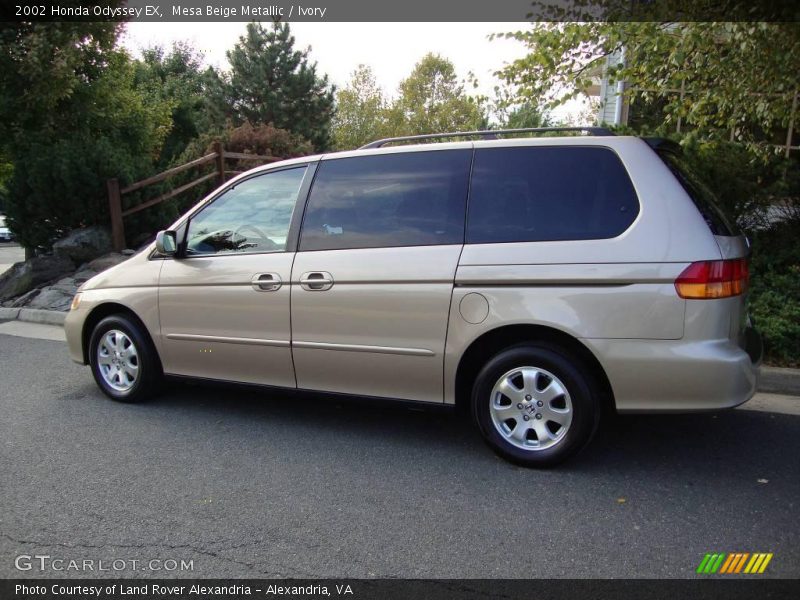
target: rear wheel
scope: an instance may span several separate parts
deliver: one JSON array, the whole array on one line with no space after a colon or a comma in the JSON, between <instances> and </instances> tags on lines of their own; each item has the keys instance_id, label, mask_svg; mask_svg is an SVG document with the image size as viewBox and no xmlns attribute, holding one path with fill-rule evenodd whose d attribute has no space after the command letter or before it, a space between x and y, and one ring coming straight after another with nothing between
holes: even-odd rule
<instances>
[{"instance_id":1,"label":"rear wheel","mask_svg":"<svg viewBox=\"0 0 800 600\"><path fill-rule=\"evenodd\" d=\"M477 376L473 389L472 400L473 415L485 440L496 453L511 461L525 466L546 467L560 463L576 453L590 441L598 425L600 413L600 403L593 379L581 363L559 348L543 344L527 344L509 348L499 353L489 360Z\"/></svg>"},{"instance_id":2,"label":"rear wheel","mask_svg":"<svg viewBox=\"0 0 800 600\"><path fill-rule=\"evenodd\" d=\"M90 364L95 381L104 393L114 400L133 403L145 400L154 394L161 379L161 372L155 349L147 335L137 323L124 315L112 315L101 320L95 327L90 338L89 351Z\"/></svg>"}]
</instances>

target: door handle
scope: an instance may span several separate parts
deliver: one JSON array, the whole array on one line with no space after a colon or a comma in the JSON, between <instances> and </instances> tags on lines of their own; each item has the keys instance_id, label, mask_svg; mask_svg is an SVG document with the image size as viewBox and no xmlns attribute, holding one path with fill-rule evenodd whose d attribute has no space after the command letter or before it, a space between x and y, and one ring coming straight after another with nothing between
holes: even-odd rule
<instances>
[{"instance_id":1,"label":"door handle","mask_svg":"<svg viewBox=\"0 0 800 600\"><path fill-rule=\"evenodd\" d=\"M331 289L334 283L332 275L327 272L306 272L301 275L299 281L303 289L310 291L325 291Z\"/></svg>"},{"instance_id":2,"label":"door handle","mask_svg":"<svg viewBox=\"0 0 800 600\"><path fill-rule=\"evenodd\" d=\"M251 280L251 285L254 290L259 292L272 291L276 291L281 288L282 282L280 276L276 273L259 273L255 274Z\"/></svg>"}]
</instances>

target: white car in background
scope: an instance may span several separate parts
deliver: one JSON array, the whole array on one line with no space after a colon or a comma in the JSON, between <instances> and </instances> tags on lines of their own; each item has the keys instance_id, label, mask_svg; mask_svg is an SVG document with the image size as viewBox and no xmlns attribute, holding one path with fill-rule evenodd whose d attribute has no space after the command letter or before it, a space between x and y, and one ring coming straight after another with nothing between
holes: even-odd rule
<instances>
[{"instance_id":1,"label":"white car in background","mask_svg":"<svg viewBox=\"0 0 800 600\"><path fill-rule=\"evenodd\" d=\"M4 215L0 215L0 242L9 242L13 241L13 235L6 225L6 218Z\"/></svg>"}]
</instances>

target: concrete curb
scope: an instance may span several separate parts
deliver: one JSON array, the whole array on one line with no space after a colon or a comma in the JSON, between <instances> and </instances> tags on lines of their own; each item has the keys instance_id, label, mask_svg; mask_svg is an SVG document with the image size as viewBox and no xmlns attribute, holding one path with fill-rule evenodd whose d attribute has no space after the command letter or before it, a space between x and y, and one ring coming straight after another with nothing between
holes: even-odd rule
<instances>
[{"instance_id":1,"label":"concrete curb","mask_svg":"<svg viewBox=\"0 0 800 600\"><path fill-rule=\"evenodd\" d=\"M24 322L37 323L63 326L67 313L65 312L49 310L24 308L20 309L11 309L20 311L16 319Z\"/></svg>"},{"instance_id":2,"label":"concrete curb","mask_svg":"<svg viewBox=\"0 0 800 600\"><path fill-rule=\"evenodd\" d=\"M20 308L16 308L0 307L0 319L5 320L17 320L18 316L21 309Z\"/></svg>"},{"instance_id":3,"label":"concrete curb","mask_svg":"<svg viewBox=\"0 0 800 600\"><path fill-rule=\"evenodd\" d=\"M761 377L758 388L760 392L789 395L800 396L800 369L781 368L775 367L761 366Z\"/></svg>"}]
</instances>

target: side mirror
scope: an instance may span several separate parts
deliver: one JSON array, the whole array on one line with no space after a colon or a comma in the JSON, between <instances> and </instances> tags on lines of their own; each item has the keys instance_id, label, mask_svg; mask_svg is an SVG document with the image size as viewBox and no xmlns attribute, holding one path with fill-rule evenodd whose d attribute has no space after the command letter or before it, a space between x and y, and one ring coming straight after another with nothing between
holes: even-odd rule
<instances>
[{"instance_id":1,"label":"side mirror","mask_svg":"<svg viewBox=\"0 0 800 600\"><path fill-rule=\"evenodd\" d=\"M156 249L160 254L168 256L174 256L177 250L176 231L166 230L158 233L156 237Z\"/></svg>"}]
</instances>

